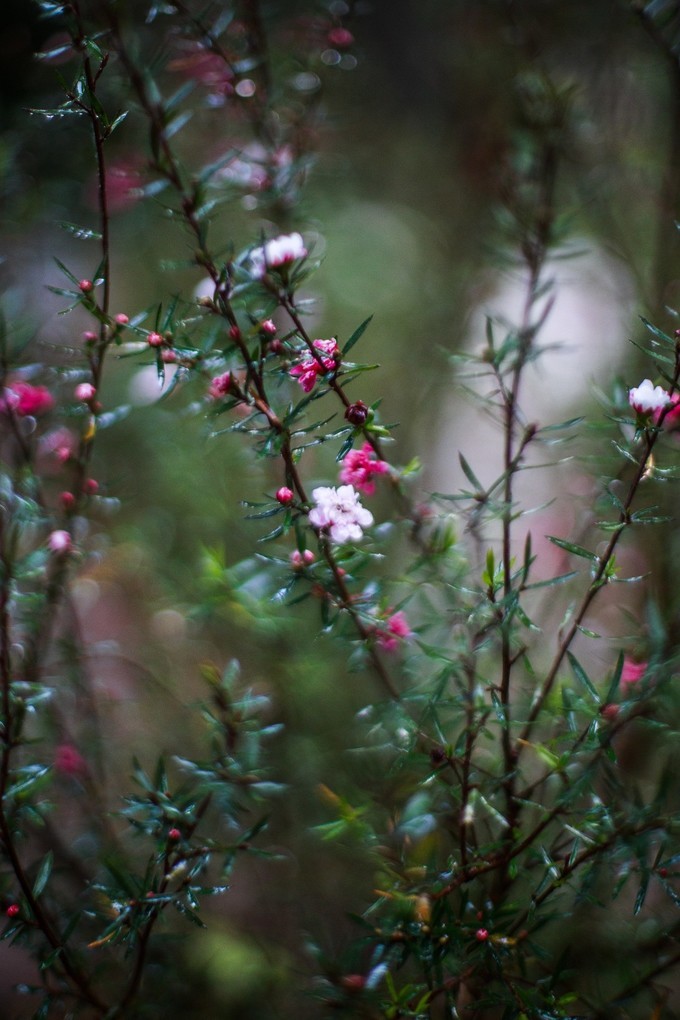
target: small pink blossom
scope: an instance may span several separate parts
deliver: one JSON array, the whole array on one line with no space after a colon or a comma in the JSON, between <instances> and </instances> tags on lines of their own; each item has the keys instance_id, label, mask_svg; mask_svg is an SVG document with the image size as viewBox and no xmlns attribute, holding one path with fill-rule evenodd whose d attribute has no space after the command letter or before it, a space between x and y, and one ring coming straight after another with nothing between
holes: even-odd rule
<instances>
[{"instance_id":1,"label":"small pink blossom","mask_svg":"<svg viewBox=\"0 0 680 1020\"><path fill-rule=\"evenodd\" d=\"M114 318L115 323L120 326L126 326L129 322L129 317L124 313L117 313Z\"/></svg>"},{"instance_id":2,"label":"small pink blossom","mask_svg":"<svg viewBox=\"0 0 680 1020\"><path fill-rule=\"evenodd\" d=\"M230 372L226 372L212 379L208 391L208 396L215 400L220 399L228 395L231 389L232 383L232 377Z\"/></svg>"},{"instance_id":3,"label":"small pink blossom","mask_svg":"<svg viewBox=\"0 0 680 1020\"><path fill-rule=\"evenodd\" d=\"M318 375L334 370L337 366L337 359L340 353L337 341L333 339L325 340L316 338L312 345L318 353L318 357L308 357L299 364L290 369L290 376L297 379L304 392L311 392L316 382Z\"/></svg>"},{"instance_id":4,"label":"small pink blossom","mask_svg":"<svg viewBox=\"0 0 680 1020\"><path fill-rule=\"evenodd\" d=\"M56 554L66 554L72 550L73 546L73 542L70 533L65 530L55 530L48 536L48 545L51 551Z\"/></svg>"},{"instance_id":5,"label":"small pink blossom","mask_svg":"<svg viewBox=\"0 0 680 1020\"><path fill-rule=\"evenodd\" d=\"M85 294L89 293L93 290L94 286L93 282L87 279L82 279L78 285L80 290Z\"/></svg>"},{"instance_id":6,"label":"small pink blossom","mask_svg":"<svg viewBox=\"0 0 680 1020\"><path fill-rule=\"evenodd\" d=\"M406 616L401 610L390 615L385 622L387 628L378 630L376 634L376 639L381 648L386 651L391 652L396 651L399 646L400 641L409 639L412 635Z\"/></svg>"},{"instance_id":7,"label":"small pink blossom","mask_svg":"<svg viewBox=\"0 0 680 1020\"><path fill-rule=\"evenodd\" d=\"M659 413L671 403L671 398L667 391L660 386L653 386L651 380L646 379L637 387L631 388L629 392L629 403L636 413L643 416L648 416L654 413Z\"/></svg>"},{"instance_id":8,"label":"small pink blossom","mask_svg":"<svg viewBox=\"0 0 680 1020\"><path fill-rule=\"evenodd\" d=\"M161 353L161 361L166 364L172 364L177 362L178 358L177 352L170 348L165 348Z\"/></svg>"},{"instance_id":9,"label":"small pink blossom","mask_svg":"<svg viewBox=\"0 0 680 1020\"><path fill-rule=\"evenodd\" d=\"M264 277L269 269L277 269L287 265L299 259L306 257L308 253L301 236L298 232L287 235L282 235L267 242L263 246L255 249L250 253L251 272L254 277L259 278Z\"/></svg>"},{"instance_id":10,"label":"small pink blossom","mask_svg":"<svg viewBox=\"0 0 680 1020\"><path fill-rule=\"evenodd\" d=\"M266 335L270 336L274 336L277 331L276 325L272 319L267 319L262 322L260 328L262 332Z\"/></svg>"},{"instance_id":11,"label":"small pink blossom","mask_svg":"<svg viewBox=\"0 0 680 1020\"><path fill-rule=\"evenodd\" d=\"M370 443L366 442L360 450L351 450L344 459L340 473L340 481L346 484L352 484L357 489L366 495L373 495L376 487L372 476L389 473L389 465L378 458Z\"/></svg>"},{"instance_id":12,"label":"small pink blossom","mask_svg":"<svg viewBox=\"0 0 680 1020\"><path fill-rule=\"evenodd\" d=\"M74 776L83 775L87 770L87 765L85 760L78 750L71 744L63 744L56 747L54 765L56 770L64 775Z\"/></svg>"},{"instance_id":13,"label":"small pink blossom","mask_svg":"<svg viewBox=\"0 0 680 1020\"><path fill-rule=\"evenodd\" d=\"M373 524L373 515L361 505L359 496L351 485L345 485L337 488L329 487L319 487L313 490L312 497L316 506L309 512L309 521L316 528L327 532L332 542L339 544L351 541L360 541L363 536L363 530Z\"/></svg>"},{"instance_id":14,"label":"small pink blossom","mask_svg":"<svg viewBox=\"0 0 680 1020\"><path fill-rule=\"evenodd\" d=\"M42 386L36 386L20 381L16 381L9 384L5 392L4 397L0 399L0 410L6 410L10 409L19 416L36 416L46 413L54 407L55 402L54 398L48 389Z\"/></svg>"},{"instance_id":15,"label":"small pink blossom","mask_svg":"<svg viewBox=\"0 0 680 1020\"><path fill-rule=\"evenodd\" d=\"M76 500L74 494L69 491L63 491L58 498L61 506L64 511L69 512L75 506Z\"/></svg>"},{"instance_id":16,"label":"small pink blossom","mask_svg":"<svg viewBox=\"0 0 680 1020\"><path fill-rule=\"evenodd\" d=\"M99 484L97 480L93 478L86 478L83 484L83 492L88 495L95 495L99 490Z\"/></svg>"},{"instance_id":17,"label":"small pink blossom","mask_svg":"<svg viewBox=\"0 0 680 1020\"><path fill-rule=\"evenodd\" d=\"M620 682L622 684L630 684L638 682L646 673L648 666L648 662L636 662L626 656L624 659Z\"/></svg>"},{"instance_id":18,"label":"small pink blossom","mask_svg":"<svg viewBox=\"0 0 680 1020\"><path fill-rule=\"evenodd\" d=\"M87 403L94 399L97 391L94 385L90 383L82 383L75 387L74 395L77 400Z\"/></svg>"},{"instance_id":19,"label":"small pink blossom","mask_svg":"<svg viewBox=\"0 0 680 1020\"><path fill-rule=\"evenodd\" d=\"M147 336L147 341L150 347L159 347L163 345L165 339L158 333L152 330Z\"/></svg>"}]
</instances>

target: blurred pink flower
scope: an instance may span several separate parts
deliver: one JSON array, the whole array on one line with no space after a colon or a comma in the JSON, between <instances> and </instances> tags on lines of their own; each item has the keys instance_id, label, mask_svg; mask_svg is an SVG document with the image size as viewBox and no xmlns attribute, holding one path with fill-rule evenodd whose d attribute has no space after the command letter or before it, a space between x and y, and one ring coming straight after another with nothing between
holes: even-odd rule
<instances>
[{"instance_id":1,"label":"blurred pink flower","mask_svg":"<svg viewBox=\"0 0 680 1020\"><path fill-rule=\"evenodd\" d=\"M377 630L376 635L376 639L381 648L386 651L391 652L397 650L400 642L409 638L412 634L406 616L401 610L390 615L385 622L386 628Z\"/></svg>"},{"instance_id":2,"label":"blurred pink flower","mask_svg":"<svg viewBox=\"0 0 680 1020\"><path fill-rule=\"evenodd\" d=\"M197 42L187 41L181 41L183 52L168 63L168 69L179 73L203 86L213 95L223 97L233 93L234 72L225 60L218 54L212 52Z\"/></svg>"},{"instance_id":3,"label":"blurred pink flower","mask_svg":"<svg viewBox=\"0 0 680 1020\"><path fill-rule=\"evenodd\" d=\"M55 403L54 397L45 386L36 386L20 381L12 381L7 387L3 396L0 400L0 410L6 411L10 409L20 416L35 416L43 414L52 409Z\"/></svg>"},{"instance_id":4,"label":"blurred pink flower","mask_svg":"<svg viewBox=\"0 0 680 1020\"><path fill-rule=\"evenodd\" d=\"M360 450L351 450L344 459L340 473L340 481L346 484L351 484L366 495L372 495L375 491L376 486L371 476L389 473L389 465L378 458L370 443L365 442Z\"/></svg>"},{"instance_id":5,"label":"blurred pink flower","mask_svg":"<svg viewBox=\"0 0 680 1020\"><path fill-rule=\"evenodd\" d=\"M63 744L56 747L54 765L56 770L64 775L72 776L83 775L87 770L87 765L85 760L76 748L71 744Z\"/></svg>"},{"instance_id":6,"label":"blurred pink flower","mask_svg":"<svg viewBox=\"0 0 680 1020\"><path fill-rule=\"evenodd\" d=\"M629 684L638 682L644 675L648 667L648 662L636 662L625 656L620 680L621 684Z\"/></svg>"},{"instance_id":7,"label":"blurred pink flower","mask_svg":"<svg viewBox=\"0 0 680 1020\"><path fill-rule=\"evenodd\" d=\"M54 553L59 555L66 554L72 550L73 542L71 535L68 531L59 529L54 531L48 536L48 543L49 549Z\"/></svg>"}]
</instances>

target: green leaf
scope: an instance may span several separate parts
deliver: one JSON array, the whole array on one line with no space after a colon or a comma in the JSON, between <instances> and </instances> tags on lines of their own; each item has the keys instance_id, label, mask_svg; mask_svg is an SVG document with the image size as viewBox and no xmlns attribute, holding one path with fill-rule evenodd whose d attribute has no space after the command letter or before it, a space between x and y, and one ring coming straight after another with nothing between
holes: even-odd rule
<instances>
[{"instance_id":1,"label":"green leaf","mask_svg":"<svg viewBox=\"0 0 680 1020\"><path fill-rule=\"evenodd\" d=\"M61 228L77 239L91 240L101 240L102 234L95 230L78 226L77 224L65 221L60 221L58 224Z\"/></svg>"},{"instance_id":2,"label":"green leaf","mask_svg":"<svg viewBox=\"0 0 680 1020\"><path fill-rule=\"evenodd\" d=\"M53 854L50 850L45 857L41 865L33 887L33 896L37 899L41 894L45 888L49 879L52 870L53 862Z\"/></svg>"},{"instance_id":3,"label":"green leaf","mask_svg":"<svg viewBox=\"0 0 680 1020\"><path fill-rule=\"evenodd\" d=\"M598 562L598 556L581 546L553 536L547 536L548 540L559 547L573 554L586 559L592 562Z\"/></svg>"},{"instance_id":4,"label":"green leaf","mask_svg":"<svg viewBox=\"0 0 680 1020\"><path fill-rule=\"evenodd\" d=\"M590 694L597 705L601 704L601 699L599 694L587 675L584 669L572 653L568 650L567 655L574 674L579 681L586 689Z\"/></svg>"},{"instance_id":5,"label":"green leaf","mask_svg":"<svg viewBox=\"0 0 680 1020\"><path fill-rule=\"evenodd\" d=\"M639 317L649 332L664 343L675 349L675 340L669 336L642 316Z\"/></svg>"},{"instance_id":6,"label":"green leaf","mask_svg":"<svg viewBox=\"0 0 680 1020\"><path fill-rule=\"evenodd\" d=\"M370 316L362 322L352 334L342 349L343 358L350 350L356 344L363 334L372 320L373 316Z\"/></svg>"}]
</instances>

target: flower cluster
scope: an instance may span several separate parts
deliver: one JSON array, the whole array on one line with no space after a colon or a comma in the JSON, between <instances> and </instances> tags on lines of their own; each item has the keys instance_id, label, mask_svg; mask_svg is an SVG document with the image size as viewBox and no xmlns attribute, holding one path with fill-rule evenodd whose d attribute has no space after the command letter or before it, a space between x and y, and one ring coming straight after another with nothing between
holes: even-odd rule
<instances>
[{"instance_id":1,"label":"flower cluster","mask_svg":"<svg viewBox=\"0 0 680 1020\"><path fill-rule=\"evenodd\" d=\"M360 541L363 535L363 530L373 524L373 515L361 505L358 494L350 484L337 487L319 487L313 490L312 495L315 505L309 514L309 521L315 528L327 532L332 542L342 544L351 541Z\"/></svg>"},{"instance_id":2,"label":"flower cluster","mask_svg":"<svg viewBox=\"0 0 680 1020\"><path fill-rule=\"evenodd\" d=\"M319 352L318 356L311 356L290 370L291 377L296 378L302 388L306 392L311 392L316 382L317 376L333 370L336 366L339 349L336 339L323 340L317 339L313 341L313 348Z\"/></svg>"},{"instance_id":3,"label":"flower cluster","mask_svg":"<svg viewBox=\"0 0 680 1020\"><path fill-rule=\"evenodd\" d=\"M340 481L346 484L350 484L366 495L372 495L376 488L373 476L389 473L389 465L378 457L370 443L365 442L360 450L351 450L344 459L340 475Z\"/></svg>"},{"instance_id":4,"label":"flower cluster","mask_svg":"<svg viewBox=\"0 0 680 1020\"><path fill-rule=\"evenodd\" d=\"M259 279L263 278L269 269L277 269L288 265L296 260L306 257L308 253L301 235L296 232L289 235L282 235L267 242L262 246L254 249L250 255L250 265L252 275Z\"/></svg>"}]
</instances>

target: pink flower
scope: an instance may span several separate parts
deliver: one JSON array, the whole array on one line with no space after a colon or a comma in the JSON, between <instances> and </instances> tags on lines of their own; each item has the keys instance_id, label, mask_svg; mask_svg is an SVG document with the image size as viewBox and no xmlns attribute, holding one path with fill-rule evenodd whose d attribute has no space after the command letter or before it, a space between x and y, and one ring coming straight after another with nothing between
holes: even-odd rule
<instances>
[{"instance_id":1,"label":"pink flower","mask_svg":"<svg viewBox=\"0 0 680 1020\"><path fill-rule=\"evenodd\" d=\"M159 347L163 345L164 341L163 337L158 333L153 331L148 333L147 338L147 343L152 347Z\"/></svg>"},{"instance_id":2,"label":"pink flower","mask_svg":"<svg viewBox=\"0 0 680 1020\"><path fill-rule=\"evenodd\" d=\"M340 544L351 541L360 541L363 536L363 529L369 527L373 522L373 515L361 505L358 495L350 484L336 488L330 487L319 487L313 490L312 497L316 505L309 513L309 521L316 528L327 532L334 543Z\"/></svg>"},{"instance_id":3,"label":"pink flower","mask_svg":"<svg viewBox=\"0 0 680 1020\"><path fill-rule=\"evenodd\" d=\"M64 555L70 552L73 547L73 542L70 533L65 530L55 530L48 536L48 544L50 551L58 555Z\"/></svg>"},{"instance_id":4,"label":"pink flower","mask_svg":"<svg viewBox=\"0 0 680 1020\"><path fill-rule=\"evenodd\" d=\"M90 383L82 383L75 387L74 395L77 400L87 403L91 401L96 395L96 387Z\"/></svg>"},{"instance_id":5,"label":"pink flower","mask_svg":"<svg viewBox=\"0 0 680 1020\"><path fill-rule=\"evenodd\" d=\"M625 656L620 681L621 684L629 684L638 682L643 677L647 670L648 666L648 662L643 662L637 663Z\"/></svg>"},{"instance_id":6,"label":"pink flower","mask_svg":"<svg viewBox=\"0 0 680 1020\"><path fill-rule=\"evenodd\" d=\"M379 629L376 634L377 641L381 648L389 652L396 651L399 645L400 641L408 639L412 634L406 616L401 610L390 615L385 622L386 624L386 629Z\"/></svg>"},{"instance_id":7,"label":"pink flower","mask_svg":"<svg viewBox=\"0 0 680 1020\"><path fill-rule=\"evenodd\" d=\"M42 386L36 386L20 381L11 382L5 391L5 395L0 401L0 409L5 410L10 409L20 416L37 416L45 413L52 409L55 403L54 398L48 389Z\"/></svg>"},{"instance_id":8,"label":"pink flower","mask_svg":"<svg viewBox=\"0 0 680 1020\"><path fill-rule=\"evenodd\" d=\"M339 355L339 348L336 339L315 339L312 345L319 353L318 357L308 357L302 362L290 370L289 374L298 381L304 392L309 392L313 389L318 375L334 370L337 365L337 355Z\"/></svg>"},{"instance_id":9,"label":"pink flower","mask_svg":"<svg viewBox=\"0 0 680 1020\"><path fill-rule=\"evenodd\" d=\"M56 770L64 775L75 776L84 774L87 770L86 761L75 747L70 744L63 744L56 747L54 765Z\"/></svg>"},{"instance_id":10,"label":"pink flower","mask_svg":"<svg viewBox=\"0 0 680 1020\"><path fill-rule=\"evenodd\" d=\"M212 379L208 391L208 396L213 400L221 399L230 393L232 382L231 372L226 372Z\"/></svg>"},{"instance_id":11,"label":"pink flower","mask_svg":"<svg viewBox=\"0 0 680 1020\"><path fill-rule=\"evenodd\" d=\"M653 386L651 380L646 379L637 387L631 388L629 392L629 402L632 407L639 415L646 416L660 412L671 403L671 398L665 389L659 386Z\"/></svg>"},{"instance_id":12,"label":"pink flower","mask_svg":"<svg viewBox=\"0 0 680 1020\"><path fill-rule=\"evenodd\" d=\"M252 275L257 278L264 277L269 269L275 269L283 267L299 259L306 257L308 253L301 236L298 232L287 235L282 235L267 242L261 247L255 249L250 253L251 271Z\"/></svg>"},{"instance_id":13,"label":"pink flower","mask_svg":"<svg viewBox=\"0 0 680 1020\"><path fill-rule=\"evenodd\" d=\"M340 475L340 481L347 484L351 484L366 495L372 495L375 491L376 486L371 476L389 473L389 465L378 458L370 443L366 442L360 450L351 450L344 459Z\"/></svg>"}]
</instances>

